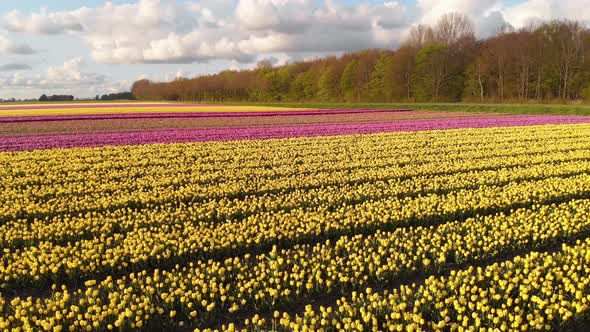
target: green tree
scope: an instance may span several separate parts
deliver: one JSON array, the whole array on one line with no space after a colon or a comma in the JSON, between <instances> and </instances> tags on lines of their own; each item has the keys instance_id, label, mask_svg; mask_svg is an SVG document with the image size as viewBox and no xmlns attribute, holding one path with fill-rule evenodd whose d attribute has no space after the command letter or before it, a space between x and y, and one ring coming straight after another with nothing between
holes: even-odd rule
<instances>
[{"instance_id":1,"label":"green tree","mask_svg":"<svg viewBox=\"0 0 590 332\"><path fill-rule=\"evenodd\" d=\"M268 100L273 101L279 101L281 100L283 90L282 85L282 81L278 71L270 71L265 74L265 78L267 82L267 96Z\"/></svg>"},{"instance_id":2,"label":"green tree","mask_svg":"<svg viewBox=\"0 0 590 332\"><path fill-rule=\"evenodd\" d=\"M307 71L301 72L295 76L290 88L290 96L292 100L299 101L307 101L314 100L316 96L316 86L313 73L310 69Z\"/></svg>"},{"instance_id":3,"label":"green tree","mask_svg":"<svg viewBox=\"0 0 590 332\"><path fill-rule=\"evenodd\" d=\"M325 101L332 101L336 98L338 91L338 82L335 70L333 66L328 66L324 71L320 77L318 83L318 96L320 100Z\"/></svg>"},{"instance_id":4,"label":"green tree","mask_svg":"<svg viewBox=\"0 0 590 332\"><path fill-rule=\"evenodd\" d=\"M414 83L417 99L421 101L438 101L444 98L445 94L449 81L447 63L448 47L440 43L433 43L421 49L416 56L416 67L414 75Z\"/></svg>"},{"instance_id":5,"label":"green tree","mask_svg":"<svg viewBox=\"0 0 590 332\"><path fill-rule=\"evenodd\" d=\"M369 94L371 101L383 102L387 101L391 101L394 89L393 70L393 55L386 53L380 56L375 65L370 75L370 79L368 84Z\"/></svg>"},{"instance_id":6,"label":"green tree","mask_svg":"<svg viewBox=\"0 0 590 332\"><path fill-rule=\"evenodd\" d=\"M415 68L415 57L417 50L409 47L403 47L397 51L393 55L392 73L393 77L392 86L393 87L392 94L393 100L402 100L411 101L415 97L413 82L413 76Z\"/></svg>"},{"instance_id":7,"label":"green tree","mask_svg":"<svg viewBox=\"0 0 590 332\"><path fill-rule=\"evenodd\" d=\"M358 87L356 79L356 74L358 67L359 63L357 59L353 59L345 67L340 80L340 88L342 92L344 99L349 102L357 101L358 97Z\"/></svg>"}]
</instances>

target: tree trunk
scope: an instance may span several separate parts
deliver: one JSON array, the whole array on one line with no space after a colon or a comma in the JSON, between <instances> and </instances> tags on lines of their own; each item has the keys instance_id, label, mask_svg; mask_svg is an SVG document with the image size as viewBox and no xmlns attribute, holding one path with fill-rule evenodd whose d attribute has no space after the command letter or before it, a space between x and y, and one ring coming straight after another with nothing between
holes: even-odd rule
<instances>
[{"instance_id":1,"label":"tree trunk","mask_svg":"<svg viewBox=\"0 0 590 332\"><path fill-rule=\"evenodd\" d=\"M480 101L483 102L484 96L484 90L481 77L481 65L482 64L478 63L478 81L480 89Z\"/></svg>"}]
</instances>

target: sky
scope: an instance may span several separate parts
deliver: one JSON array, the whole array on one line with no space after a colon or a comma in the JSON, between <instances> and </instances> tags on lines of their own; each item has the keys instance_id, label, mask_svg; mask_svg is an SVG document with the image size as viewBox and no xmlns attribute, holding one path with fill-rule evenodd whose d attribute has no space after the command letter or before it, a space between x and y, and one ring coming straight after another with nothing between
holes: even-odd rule
<instances>
[{"instance_id":1,"label":"sky","mask_svg":"<svg viewBox=\"0 0 590 332\"><path fill-rule=\"evenodd\" d=\"M167 81L179 77L190 77L232 69L252 69L258 61L266 59L277 65L323 56L371 48L395 49L414 24L434 24L441 15L452 11L467 14L475 24L477 37L486 38L506 24L519 28L541 20L568 18L590 24L590 0L302 0L144 0L82 1L60 0L45 1L24 0L14 1L0 0L0 98L37 98L42 94L71 94L83 99L99 94L128 91L134 81L144 78L156 81Z\"/></svg>"}]
</instances>

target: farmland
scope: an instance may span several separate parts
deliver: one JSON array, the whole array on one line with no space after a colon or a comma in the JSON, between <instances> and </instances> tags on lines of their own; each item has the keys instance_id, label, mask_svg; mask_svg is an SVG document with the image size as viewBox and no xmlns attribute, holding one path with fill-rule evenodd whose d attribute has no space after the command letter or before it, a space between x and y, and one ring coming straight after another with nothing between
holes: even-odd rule
<instances>
[{"instance_id":1,"label":"farmland","mask_svg":"<svg viewBox=\"0 0 590 332\"><path fill-rule=\"evenodd\" d=\"M535 329L545 330L570 329L585 325L589 317L590 283L590 117L571 115L529 115L485 112L294 108L270 106L153 104L64 105L0 106L0 329L41 330L207 330L387 330L458 330L462 328Z\"/></svg>"}]
</instances>

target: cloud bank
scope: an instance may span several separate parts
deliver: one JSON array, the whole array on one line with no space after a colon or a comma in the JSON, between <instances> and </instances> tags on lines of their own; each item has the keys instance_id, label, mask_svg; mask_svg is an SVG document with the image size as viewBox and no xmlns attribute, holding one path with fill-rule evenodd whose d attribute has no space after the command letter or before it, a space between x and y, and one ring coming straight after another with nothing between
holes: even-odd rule
<instances>
[{"instance_id":1,"label":"cloud bank","mask_svg":"<svg viewBox=\"0 0 590 332\"><path fill-rule=\"evenodd\" d=\"M282 64L289 60L373 48L395 49L413 24L433 24L443 14L454 11L466 14L474 21L478 38L487 38L504 26L522 27L539 20L566 18L590 23L590 0L524 0L517 3L506 0L416 0L414 4L399 0L385 0L379 3L360 1L354 4L343 0L202 0L198 1L152 0L139 0L126 4L115 4L109 2L97 7L81 7L75 10L51 11L44 9L30 13L15 10L0 15L0 52L10 56L33 55L38 52L25 43L18 43L8 37L23 33L49 37L59 35L79 37L90 52L88 59L100 64L150 64L173 63L179 64L206 63L215 60L224 60L228 68L247 68L260 59L275 59L278 54L282 60L273 62ZM64 61L63 66L52 66L43 74L26 78L20 73L2 78L3 82L15 86L23 86L30 83L34 86L103 86L108 79L101 75L84 73L82 59ZM31 67L8 64L0 67L0 71L23 71ZM70 58L78 55L68 54Z\"/></svg>"},{"instance_id":2,"label":"cloud bank","mask_svg":"<svg viewBox=\"0 0 590 332\"><path fill-rule=\"evenodd\" d=\"M25 55L29 55L35 53L35 51L29 45L25 44L17 43L2 35L0 35L0 53L8 54Z\"/></svg>"},{"instance_id":3,"label":"cloud bank","mask_svg":"<svg viewBox=\"0 0 590 332\"><path fill-rule=\"evenodd\" d=\"M171 0L140 0L136 3L116 5L110 2L95 8L84 7L70 11L49 12L45 9L29 14L14 10L4 15L2 21L4 28L9 31L42 34L76 34L83 38L89 47L94 60L100 63L179 63L206 62L212 59L224 59L245 63L254 61L260 54L315 52L319 53L352 51L367 48L394 48L412 24L432 24L443 14L453 11L465 13L475 21L478 37L487 37L506 25L523 26L536 19L566 17L588 21L590 14L584 10L590 4L590 0L563 1L551 0L530 0L514 5L507 5L502 0L418 0L411 8L397 1L385 1L381 3L360 3L353 5L334 0L230 0L183 2ZM0 50L23 54L33 52L28 46L11 44L6 40L0 39Z\"/></svg>"},{"instance_id":4,"label":"cloud bank","mask_svg":"<svg viewBox=\"0 0 590 332\"><path fill-rule=\"evenodd\" d=\"M13 71L26 70L30 70L33 68L29 65L25 64L13 63L8 64L0 65L0 71Z\"/></svg>"},{"instance_id":5,"label":"cloud bank","mask_svg":"<svg viewBox=\"0 0 590 332\"><path fill-rule=\"evenodd\" d=\"M100 63L178 63L205 62L212 59L234 60L242 63L254 61L260 54L278 52L333 52L352 51L365 48L392 48L405 28L410 24L406 7L395 1L373 4L343 5L336 1L328 0L319 5L313 0L264 0L208 1L181 3L170 0L141 0L134 4L115 5L110 2L101 7L93 8L83 7L72 11L50 12L43 10L37 13L27 14L17 11L11 11L3 16L3 27L9 31L49 35L58 34L78 34L90 48L93 59Z\"/></svg>"}]
</instances>

